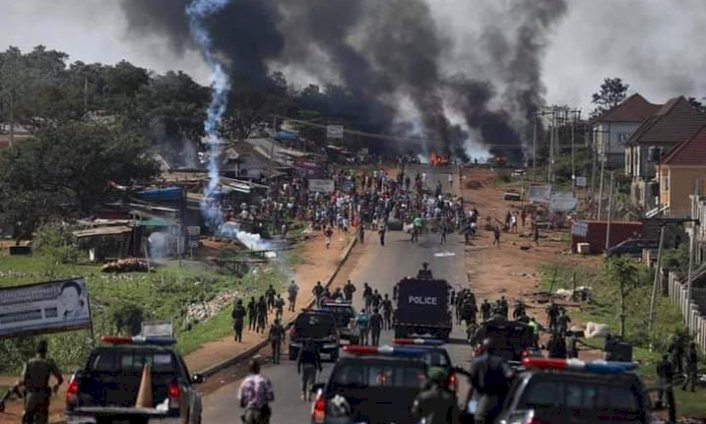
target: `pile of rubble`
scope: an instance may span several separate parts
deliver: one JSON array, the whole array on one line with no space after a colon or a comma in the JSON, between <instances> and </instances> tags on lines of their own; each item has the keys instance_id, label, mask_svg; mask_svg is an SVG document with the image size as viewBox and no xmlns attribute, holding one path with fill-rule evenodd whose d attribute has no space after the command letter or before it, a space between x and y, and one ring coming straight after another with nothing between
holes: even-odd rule
<instances>
[{"instance_id":1,"label":"pile of rubble","mask_svg":"<svg viewBox=\"0 0 706 424\"><path fill-rule=\"evenodd\" d=\"M217 295L212 299L206 302L192 303L187 306L185 319L187 323L192 325L209 319L221 311L227 308L231 308L236 298L240 297L240 293L237 291L232 291L228 292L224 292Z\"/></svg>"},{"instance_id":2,"label":"pile of rubble","mask_svg":"<svg viewBox=\"0 0 706 424\"><path fill-rule=\"evenodd\" d=\"M555 295L563 299L575 302L590 302L592 293L591 287L582 286L578 286L575 290L569 290L560 288L556 291Z\"/></svg>"},{"instance_id":3,"label":"pile of rubble","mask_svg":"<svg viewBox=\"0 0 706 424\"><path fill-rule=\"evenodd\" d=\"M144 259L140 258L127 258L125 259L120 259L116 261L107 263L101 267L101 272L119 273L132 272L149 272L149 266L148 262Z\"/></svg>"}]
</instances>

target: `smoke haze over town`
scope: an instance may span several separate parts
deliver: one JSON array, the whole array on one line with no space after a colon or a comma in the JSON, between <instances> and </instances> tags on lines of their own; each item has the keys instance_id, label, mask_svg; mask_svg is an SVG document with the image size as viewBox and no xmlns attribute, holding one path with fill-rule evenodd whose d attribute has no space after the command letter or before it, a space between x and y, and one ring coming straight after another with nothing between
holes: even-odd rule
<instances>
[{"instance_id":1,"label":"smoke haze over town","mask_svg":"<svg viewBox=\"0 0 706 424\"><path fill-rule=\"evenodd\" d=\"M619 77L656 104L680 94L699 98L706 94L705 83L696 76L706 72L706 59L692 53L706 14L706 3L696 0L682 0L678 6L657 0L597 1L559 0L512 0L492 2L476 0L393 0L377 1L247 0L230 7L209 22L216 50L230 70L255 84L270 71L282 71L294 85L331 82L345 86L370 105L370 119L389 132L421 134L457 154L473 153L479 142L492 146L519 145L527 136L529 115L546 104L566 104L583 108L585 117L591 109L590 98L605 77ZM202 83L207 83L210 72L193 46L184 13L186 0L125 0L109 2L94 0L59 0L50 3L30 0L8 4L0 22L6 30L0 37L0 44L28 50L39 44L69 53L74 61L114 63L122 59L161 72L173 69L183 70Z\"/></svg>"}]
</instances>

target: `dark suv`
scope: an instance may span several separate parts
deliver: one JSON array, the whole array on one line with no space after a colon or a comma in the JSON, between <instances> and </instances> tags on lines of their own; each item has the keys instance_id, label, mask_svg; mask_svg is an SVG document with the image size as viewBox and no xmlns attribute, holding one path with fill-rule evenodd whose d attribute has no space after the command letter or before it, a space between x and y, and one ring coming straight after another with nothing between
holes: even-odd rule
<instances>
[{"instance_id":1,"label":"dark suv","mask_svg":"<svg viewBox=\"0 0 706 424\"><path fill-rule=\"evenodd\" d=\"M318 310L333 315L336 321L340 334L341 339L347 341L351 344L358 344L359 340L359 335L353 324L356 316L356 312L350 302L342 301L327 300L323 302Z\"/></svg>"},{"instance_id":2,"label":"dark suv","mask_svg":"<svg viewBox=\"0 0 706 424\"><path fill-rule=\"evenodd\" d=\"M646 388L639 377L631 371L636 368L637 364L618 362L568 360L540 358L524 358L523 364L527 371L517 374L512 383L501 412L496 422L503 424L526 423L559 423L596 424L609 422L651 423L652 408L649 392L655 390ZM471 412L473 400L461 418L461 423L473 423L473 418Z\"/></svg>"},{"instance_id":3,"label":"dark suv","mask_svg":"<svg viewBox=\"0 0 706 424\"><path fill-rule=\"evenodd\" d=\"M292 360L296 359L300 350L305 342L314 342L318 347L320 352L329 355L332 361L336 361L339 355L340 339L340 335L335 317L328 313L317 310L305 310L298 315L289 333L289 358Z\"/></svg>"}]
</instances>

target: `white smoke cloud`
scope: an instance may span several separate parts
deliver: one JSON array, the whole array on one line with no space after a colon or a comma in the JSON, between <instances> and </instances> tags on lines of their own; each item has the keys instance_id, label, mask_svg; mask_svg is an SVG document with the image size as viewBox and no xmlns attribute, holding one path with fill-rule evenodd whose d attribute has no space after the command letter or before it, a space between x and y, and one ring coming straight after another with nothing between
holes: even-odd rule
<instances>
[{"instance_id":1,"label":"white smoke cloud","mask_svg":"<svg viewBox=\"0 0 706 424\"><path fill-rule=\"evenodd\" d=\"M569 0L569 11L551 37L551 43L544 62L543 81L547 88L547 101L551 103L577 105L587 111L591 108L590 98L605 77L620 77L631 85L631 92L639 92L653 102L660 102L677 95L701 97L706 94L706 56L699 53L706 13L706 1L700 0ZM155 37L132 38L126 32L126 22L118 1L92 0L24 0L4 2L0 20L0 48L16 46L26 51L39 44L69 53L74 61L114 63L123 59L156 71L183 70L205 85L209 82L210 71L196 51L181 58L174 55L163 40ZM481 77L492 77L489 65L493 59L478 46L489 40L478 36L480 27L496 21L499 32L515 27L503 12L516 0L427 0L443 33L457 43L444 63L444 71L469 70L463 64L476 63L471 72ZM306 71L288 70L302 82L306 81Z\"/></svg>"}]
</instances>

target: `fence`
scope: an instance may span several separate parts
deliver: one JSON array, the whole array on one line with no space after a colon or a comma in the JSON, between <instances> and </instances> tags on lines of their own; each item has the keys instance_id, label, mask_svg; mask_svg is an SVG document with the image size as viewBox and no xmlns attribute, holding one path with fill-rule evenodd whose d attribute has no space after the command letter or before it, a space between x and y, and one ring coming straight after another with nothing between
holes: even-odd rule
<instances>
[{"instance_id":1,"label":"fence","mask_svg":"<svg viewBox=\"0 0 706 424\"><path fill-rule=\"evenodd\" d=\"M692 302L687 301L687 286L683 280L674 272L670 272L667 278L667 282L668 294L671 300L680 310L684 318L687 327L695 338L697 345L702 351L706 351L706 317L700 311L699 305L706 305L706 289L692 288Z\"/></svg>"}]
</instances>

